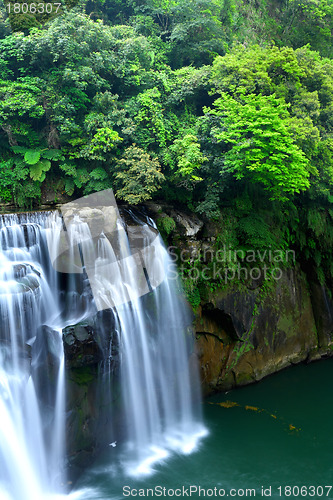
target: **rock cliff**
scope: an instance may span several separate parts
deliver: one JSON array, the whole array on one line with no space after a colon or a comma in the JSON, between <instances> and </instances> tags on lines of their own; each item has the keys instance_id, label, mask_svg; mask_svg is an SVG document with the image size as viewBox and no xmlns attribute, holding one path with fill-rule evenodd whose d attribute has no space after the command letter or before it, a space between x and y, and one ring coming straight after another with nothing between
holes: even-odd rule
<instances>
[{"instance_id":1,"label":"rock cliff","mask_svg":"<svg viewBox=\"0 0 333 500\"><path fill-rule=\"evenodd\" d=\"M206 282L203 297L195 305L194 331L196 336L196 349L200 367L203 392L205 395L258 381L266 376L293 364L315 360L333 355L333 305L331 291L317 280L315 269L304 271L296 258L292 265L282 266L277 280L271 277L239 281L228 278L222 287L211 289L209 278ZM150 204L148 208L155 218L163 231L163 220L171 219L175 221L171 231L163 236L173 248L177 247L179 256L182 251L187 260L187 273L190 274L190 263L194 264L200 255L210 255L210 251L214 252L214 244L219 234L218 226L208 222L201 221L195 216L184 214L169 207Z\"/></svg>"}]
</instances>

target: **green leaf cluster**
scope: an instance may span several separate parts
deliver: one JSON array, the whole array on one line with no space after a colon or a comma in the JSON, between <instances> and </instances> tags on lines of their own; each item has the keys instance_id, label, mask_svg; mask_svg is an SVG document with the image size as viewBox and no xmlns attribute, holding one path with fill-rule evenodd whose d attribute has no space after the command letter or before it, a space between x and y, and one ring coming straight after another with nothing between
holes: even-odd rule
<instances>
[{"instance_id":1,"label":"green leaf cluster","mask_svg":"<svg viewBox=\"0 0 333 500\"><path fill-rule=\"evenodd\" d=\"M206 112L221 115L225 130L215 132L216 139L220 142L224 142L231 147L225 154L223 169L233 173L237 180L245 178L254 183L261 183L271 195L272 199L287 200L287 194L298 193L309 188L310 171L316 175L316 170L310 167L309 161L304 153L295 143L289 125L289 116L285 102L274 95L266 96L251 94L241 95L237 100L226 93L222 93L220 97L214 102L215 110L207 109Z\"/></svg>"},{"instance_id":2,"label":"green leaf cluster","mask_svg":"<svg viewBox=\"0 0 333 500\"><path fill-rule=\"evenodd\" d=\"M137 204L150 199L152 194L156 192L159 186L164 181L164 176L161 172L161 168L157 159L152 158L143 150L134 145L126 149L123 157L117 161L115 168L115 183L117 187L117 194L119 198L131 204Z\"/></svg>"}]
</instances>

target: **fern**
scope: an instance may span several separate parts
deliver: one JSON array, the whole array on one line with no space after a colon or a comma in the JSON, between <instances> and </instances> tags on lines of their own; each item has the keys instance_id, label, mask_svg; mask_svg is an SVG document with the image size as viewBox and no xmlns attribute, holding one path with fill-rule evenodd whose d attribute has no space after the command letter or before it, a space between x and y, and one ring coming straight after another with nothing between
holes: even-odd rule
<instances>
[{"instance_id":1,"label":"fern","mask_svg":"<svg viewBox=\"0 0 333 500\"><path fill-rule=\"evenodd\" d=\"M175 230L176 226L176 224L173 218L165 215L166 216L159 217L156 222L158 228L161 233L166 235L167 236Z\"/></svg>"},{"instance_id":2,"label":"fern","mask_svg":"<svg viewBox=\"0 0 333 500\"><path fill-rule=\"evenodd\" d=\"M246 217L241 219L238 223L237 232L241 240L244 244L254 248L267 248L272 246L276 246L276 240L273 234L270 229L270 227L265 221L259 214L252 213L252 214Z\"/></svg>"},{"instance_id":3,"label":"fern","mask_svg":"<svg viewBox=\"0 0 333 500\"><path fill-rule=\"evenodd\" d=\"M74 192L75 186L72 178L66 178L65 181L65 191L70 197Z\"/></svg>"},{"instance_id":4,"label":"fern","mask_svg":"<svg viewBox=\"0 0 333 500\"><path fill-rule=\"evenodd\" d=\"M28 165L35 165L39 161L41 156L41 152L40 151L32 150L27 150L24 155L24 159Z\"/></svg>"},{"instance_id":5,"label":"fern","mask_svg":"<svg viewBox=\"0 0 333 500\"><path fill-rule=\"evenodd\" d=\"M14 198L16 205L22 208L30 209L31 210L33 206L38 204L40 202L41 192L40 185L30 181L26 181L23 185L19 185L15 187L14 192Z\"/></svg>"},{"instance_id":6,"label":"fern","mask_svg":"<svg viewBox=\"0 0 333 500\"><path fill-rule=\"evenodd\" d=\"M30 176L33 180L42 182L44 181L46 176L45 173L46 172L51 169L51 163L49 160L43 159L32 165L30 165Z\"/></svg>"}]
</instances>

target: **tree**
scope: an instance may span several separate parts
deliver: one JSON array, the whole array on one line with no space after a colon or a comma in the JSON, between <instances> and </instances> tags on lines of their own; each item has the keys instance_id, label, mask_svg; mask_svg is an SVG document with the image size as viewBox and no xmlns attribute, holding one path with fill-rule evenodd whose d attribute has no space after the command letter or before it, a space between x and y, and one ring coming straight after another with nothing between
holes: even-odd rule
<instances>
[{"instance_id":1,"label":"tree","mask_svg":"<svg viewBox=\"0 0 333 500\"><path fill-rule=\"evenodd\" d=\"M160 172L161 168L159 163L156 159L152 159L148 153L137 147L134 144L126 149L122 158L116 162L115 173L116 196L120 199L135 205L151 198L153 194L157 191L161 184L165 179L164 175Z\"/></svg>"},{"instance_id":2,"label":"tree","mask_svg":"<svg viewBox=\"0 0 333 500\"><path fill-rule=\"evenodd\" d=\"M34 28L29 35L16 33L0 41L0 66L3 78L0 82L0 147L4 160L16 159L12 146L41 151L52 149L61 149L61 158L53 159L52 165L46 157L30 165L28 172L37 186L42 182L55 183L62 177L61 190L70 195L86 193L110 187L112 174L110 168L114 157L120 157L123 149L134 140L135 125L125 109L124 102L120 102L119 95L111 92L111 88L120 88L122 96L128 98L141 92L140 86L153 66L150 42L145 37L137 35L131 26L105 26L100 21L95 22L78 12L70 12L50 22L45 29ZM14 186L7 185L3 187L3 194L7 198L14 194Z\"/></svg>"},{"instance_id":3,"label":"tree","mask_svg":"<svg viewBox=\"0 0 333 500\"><path fill-rule=\"evenodd\" d=\"M169 148L174 158L175 181L183 185L188 185L203 180L199 175L200 168L207 159L202 153L200 145L196 136L190 133L188 133L183 137L174 141L173 145Z\"/></svg>"},{"instance_id":4,"label":"tree","mask_svg":"<svg viewBox=\"0 0 333 500\"><path fill-rule=\"evenodd\" d=\"M242 96L236 99L223 92L220 97L214 103L215 109L205 111L222 117L224 130L217 130L214 135L219 141L223 141L231 147L224 155L224 169L233 173L237 180L247 178L250 182L263 184L270 194L272 199L286 200L288 194L298 193L309 188L309 182L310 172L316 175L316 170L310 167L309 162L302 150L296 145L289 127L289 116L286 105L283 100L273 95L269 96L250 94Z\"/></svg>"},{"instance_id":5,"label":"tree","mask_svg":"<svg viewBox=\"0 0 333 500\"><path fill-rule=\"evenodd\" d=\"M313 49L319 51L324 56L332 57L333 53L332 48L333 8L333 0L288 0L285 5L280 14L281 23L276 37L280 44L286 45L290 45L294 48L301 47L309 43Z\"/></svg>"},{"instance_id":6,"label":"tree","mask_svg":"<svg viewBox=\"0 0 333 500\"><path fill-rule=\"evenodd\" d=\"M227 93L237 100L250 94L268 96L274 95L286 102L289 116L285 115L288 120L288 128L295 143L304 153L315 170L319 172L319 176L312 178L311 197L326 197L331 190L331 181L333 168L331 150L333 126L332 116L333 102L333 64L331 60L323 58L307 46L294 50L288 47L283 48L254 46L249 48L241 47L235 47L229 54L222 58L218 56L214 61L211 80L216 90Z\"/></svg>"}]
</instances>

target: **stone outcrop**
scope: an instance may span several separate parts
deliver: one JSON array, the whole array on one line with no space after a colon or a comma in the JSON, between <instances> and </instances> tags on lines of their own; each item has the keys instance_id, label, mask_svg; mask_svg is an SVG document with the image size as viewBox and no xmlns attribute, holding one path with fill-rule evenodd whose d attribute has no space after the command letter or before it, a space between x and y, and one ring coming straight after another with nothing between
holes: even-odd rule
<instances>
[{"instance_id":1,"label":"stone outcrop","mask_svg":"<svg viewBox=\"0 0 333 500\"><path fill-rule=\"evenodd\" d=\"M313 309L316 328L317 330L319 352L325 352L331 346L333 331L333 304L331 292L327 288L316 281L311 280L309 281L311 301Z\"/></svg>"},{"instance_id":2,"label":"stone outcrop","mask_svg":"<svg viewBox=\"0 0 333 500\"><path fill-rule=\"evenodd\" d=\"M115 428L120 429L118 409L119 405L119 394L118 381L119 377L118 340L114 324L114 317L111 310L102 311L78 324L67 326L63 331L63 338L66 364L67 394L67 447L70 478L75 479L92 461L106 441L110 442L114 440L113 432Z\"/></svg>"},{"instance_id":3,"label":"stone outcrop","mask_svg":"<svg viewBox=\"0 0 333 500\"><path fill-rule=\"evenodd\" d=\"M201 306L196 320L197 350L201 369L203 389L205 394L228 389L257 381L268 375L293 364L330 354L331 337L323 350L319 342L311 297L306 277L299 269L284 271L283 277L262 296L258 290L226 291L212 294L209 300Z\"/></svg>"},{"instance_id":4,"label":"stone outcrop","mask_svg":"<svg viewBox=\"0 0 333 500\"><path fill-rule=\"evenodd\" d=\"M333 355L333 303L331 291L317 281L315 270L304 272L298 263L284 270L279 280L249 280L244 284L231 280L221 289L209 291L209 281L206 295L195 312L195 321L196 349L200 367L203 391L205 395L258 381L268 375L296 363L316 360ZM191 223L191 214L183 214L170 206L149 204L147 209L156 217L172 217L176 224L168 242L171 246L175 245L191 261L212 250L218 234L218 227L210 222L199 221L196 215ZM197 231L186 231L188 227L195 227Z\"/></svg>"}]
</instances>

